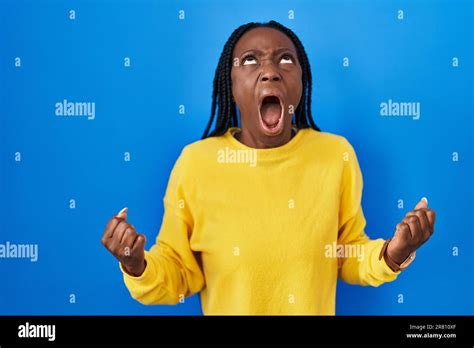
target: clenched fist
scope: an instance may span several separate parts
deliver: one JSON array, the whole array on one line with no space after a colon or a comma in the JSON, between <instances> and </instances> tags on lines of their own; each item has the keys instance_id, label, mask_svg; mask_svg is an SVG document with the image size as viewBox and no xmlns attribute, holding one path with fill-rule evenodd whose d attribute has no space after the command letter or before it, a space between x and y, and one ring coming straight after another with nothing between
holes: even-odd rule
<instances>
[{"instance_id":1,"label":"clenched fist","mask_svg":"<svg viewBox=\"0 0 474 348\"><path fill-rule=\"evenodd\" d=\"M433 209L427 208L428 202L426 198L423 198L415 207L415 209L407 213L404 218L396 227L396 231L389 243L386 251L388 256L398 264L400 264L414 251L427 241L433 235L436 214Z\"/></svg>"},{"instance_id":2,"label":"clenched fist","mask_svg":"<svg viewBox=\"0 0 474 348\"><path fill-rule=\"evenodd\" d=\"M140 276L143 272L145 270L146 264L144 256L144 246L147 238L142 234L137 233L134 227L126 221L128 208L124 208L116 215L111 218L107 224L103 235L101 241L106 248L116 259L120 261L125 271L133 276Z\"/></svg>"}]
</instances>

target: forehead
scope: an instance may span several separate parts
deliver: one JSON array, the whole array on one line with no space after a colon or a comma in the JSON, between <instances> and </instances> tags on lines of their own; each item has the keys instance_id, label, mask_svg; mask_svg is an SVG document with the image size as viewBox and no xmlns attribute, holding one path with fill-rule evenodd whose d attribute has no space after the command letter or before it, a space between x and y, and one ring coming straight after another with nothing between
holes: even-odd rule
<instances>
[{"instance_id":1,"label":"forehead","mask_svg":"<svg viewBox=\"0 0 474 348\"><path fill-rule=\"evenodd\" d=\"M249 50L254 49L258 49L264 51L271 51L277 48L287 48L292 50L296 52L295 46L289 37L285 34L278 30L273 28L263 27L259 27L250 30L244 34L242 36L237 42L234 51L234 55L238 55L243 52Z\"/></svg>"}]
</instances>

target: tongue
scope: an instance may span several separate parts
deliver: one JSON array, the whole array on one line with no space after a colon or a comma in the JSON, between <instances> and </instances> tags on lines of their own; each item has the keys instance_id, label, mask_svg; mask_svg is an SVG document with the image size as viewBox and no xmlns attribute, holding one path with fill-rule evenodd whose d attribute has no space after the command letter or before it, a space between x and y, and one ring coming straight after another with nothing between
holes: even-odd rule
<instances>
[{"instance_id":1,"label":"tongue","mask_svg":"<svg viewBox=\"0 0 474 348\"><path fill-rule=\"evenodd\" d=\"M276 103L266 103L262 105L261 109L261 113L262 119L265 124L270 127L273 127L277 125L280 117L281 115L281 108L280 104Z\"/></svg>"}]
</instances>

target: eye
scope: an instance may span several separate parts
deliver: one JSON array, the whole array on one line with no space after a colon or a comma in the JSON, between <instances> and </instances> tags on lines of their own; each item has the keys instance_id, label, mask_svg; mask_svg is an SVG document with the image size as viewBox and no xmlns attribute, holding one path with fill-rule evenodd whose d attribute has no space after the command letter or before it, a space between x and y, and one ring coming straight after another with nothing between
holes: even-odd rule
<instances>
[{"instance_id":1,"label":"eye","mask_svg":"<svg viewBox=\"0 0 474 348\"><path fill-rule=\"evenodd\" d=\"M280 63L285 64L293 64L293 60L291 56L287 55L283 55L281 58Z\"/></svg>"},{"instance_id":2,"label":"eye","mask_svg":"<svg viewBox=\"0 0 474 348\"><path fill-rule=\"evenodd\" d=\"M257 64L256 58L250 54L242 59L242 65L250 65Z\"/></svg>"}]
</instances>

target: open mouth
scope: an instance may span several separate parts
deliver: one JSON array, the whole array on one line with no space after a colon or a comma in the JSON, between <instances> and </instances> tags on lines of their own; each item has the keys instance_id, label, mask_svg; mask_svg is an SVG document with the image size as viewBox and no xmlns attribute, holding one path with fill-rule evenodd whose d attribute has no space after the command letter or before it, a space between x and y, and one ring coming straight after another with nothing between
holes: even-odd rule
<instances>
[{"instance_id":1,"label":"open mouth","mask_svg":"<svg viewBox=\"0 0 474 348\"><path fill-rule=\"evenodd\" d=\"M259 111L260 121L262 127L264 131L267 135L277 135L282 131L283 127L283 104L281 100L276 96L266 96L262 101L259 107Z\"/></svg>"}]
</instances>

